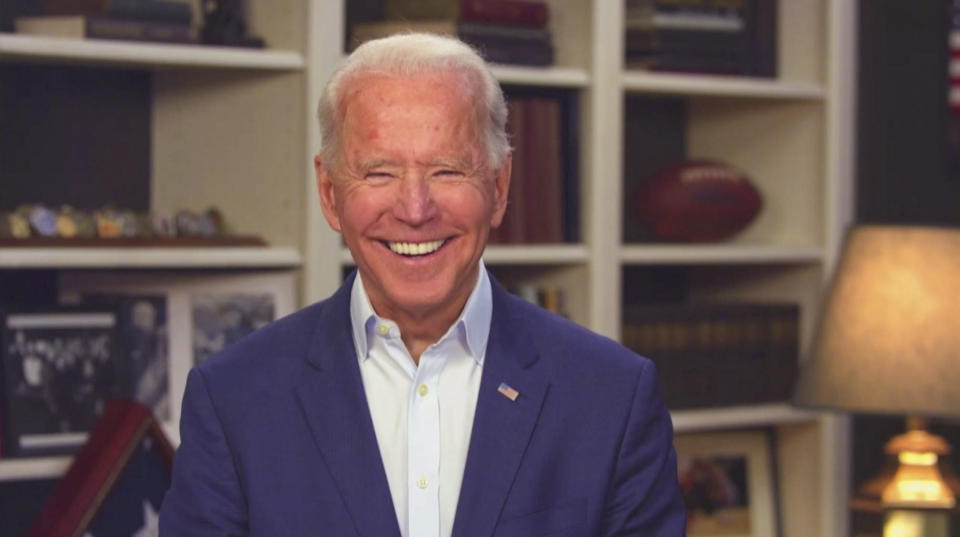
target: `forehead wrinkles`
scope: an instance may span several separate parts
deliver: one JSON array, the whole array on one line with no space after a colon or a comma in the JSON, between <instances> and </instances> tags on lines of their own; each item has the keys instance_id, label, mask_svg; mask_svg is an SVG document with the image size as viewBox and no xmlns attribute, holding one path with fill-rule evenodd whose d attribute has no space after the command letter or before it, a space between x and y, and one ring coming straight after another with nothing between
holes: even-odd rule
<instances>
[{"instance_id":1,"label":"forehead wrinkles","mask_svg":"<svg viewBox=\"0 0 960 537\"><path fill-rule=\"evenodd\" d=\"M462 144L440 154L416 157L418 164L434 164L446 162L458 162L475 166L477 159L483 160L484 140L481 127L484 116L481 104L474 96L477 85L468 82L474 73L446 70L408 76L366 72L352 76L345 85L341 102L338 129L341 141L352 140L350 144L341 144L339 149L343 155L357 164L357 154L370 149L370 143L381 136L391 122L409 123L436 131L442 129L447 133L440 143L466 138L475 142L466 146ZM362 155L365 162L381 162L389 160L386 156ZM412 115L412 111L427 112L422 118Z\"/></svg>"}]
</instances>

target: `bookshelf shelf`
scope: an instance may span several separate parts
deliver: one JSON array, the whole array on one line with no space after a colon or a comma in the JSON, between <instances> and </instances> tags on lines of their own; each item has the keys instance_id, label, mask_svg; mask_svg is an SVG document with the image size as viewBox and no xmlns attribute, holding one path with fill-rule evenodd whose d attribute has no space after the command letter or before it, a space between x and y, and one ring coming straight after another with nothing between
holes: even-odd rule
<instances>
[{"instance_id":1,"label":"bookshelf shelf","mask_svg":"<svg viewBox=\"0 0 960 537\"><path fill-rule=\"evenodd\" d=\"M6 459L0 460L0 482L9 481L17 481L37 479L55 479L60 477L67 471L74 457L66 456L55 457L30 458L18 459Z\"/></svg>"},{"instance_id":2,"label":"bookshelf shelf","mask_svg":"<svg viewBox=\"0 0 960 537\"><path fill-rule=\"evenodd\" d=\"M46 479L57 479L63 476L68 470L73 461L74 456L34 457L0 459L0 482ZM175 448L179 446L180 440L178 427L171 423L160 423L162 429Z\"/></svg>"},{"instance_id":3,"label":"bookshelf shelf","mask_svg":"<svg viewBox=\"0 0 960 537\"><path fill-rule=\"evenodd\" d=\"M560 67L549 67L545 68L496 65L493 68L493 73L500 82L506 84L578 88L587 87L590 83L590 78L587 72L581 69Z\"/></svg>"},{"instance_id":4,"label":"bookshelf shelf","mask_svg":"<svg viewBox=\"0 0 960 537\"><path fill-rule=\"evenodd\" d=\"M813 422L820 418L818 413L807 411L799 410L786 403L775 403L771 404L678 411L671 412L674 428L677 433L724 429L773 426L796 423Z\"/></svg>"},{"instance_id":5,"label":"bookshelf shelf","mask_svg":"<svg viewBox=\"0 0 960 537\"><path fill-rule=\"evenodd\" d=\"M626 245L620 248L620 259L622 263L635 265L652 264L755 264L764 263L781 264L785 263L792 264L814 263L821 262L824 257L823 249L816 246L776 246L745 244L673 245L655 245Z\"/></svg>"},{"instance_id":6,"label":"bookshelf shelf","mask_svg":"<svg viewBox=\"0 0 960 537\"><path fill-rule=\"evenodd\" d=\"M524 265L547 264L573 264L584 263L589 260L589 252L586 246L582 245L491 245L486 248L483 258L485 263L492 265L504 265L519 264Z\"/></svg>"},{"instance_id":7,"label":"bookshelf shelf","mask_svg":"<svg viewBox=\"0 0 960 537\"><path fill-rule=\"evenodd\" d=\"M492 245L487 247L483 256L484 262L489 265L565 265L585 263L589 260L590 255L587 247L579 244L564 245ZM345 266L354 266L354 261L348 249L342 247L340 257L341 263Z\"/></svg>"},{"instance_id":8,"label":"bookshelf shelf","mask_svg":"<svg viewBox=\"0 0 960 537\"><path fill-rule=\"evenodd\" d=\"M23 61L122 66L153 69L176 68L207 68L294 71L302 70L305 64L303 56L297 52L273 50L254 50L226 47L173 44L161 44L91 39L87 40L12 34L0 34L0 61Z\"/></svg>"},{"instance_id":9,"label":"bookshelf shelf","mask_svg":"<svg viewBox=\"0 0 960 537\"><path fill-rule=\"evenodd\" d=\"M138 268L289 268L301 266L301 254L294 248L227 247L217 248L94 248L71 247L36 248L0 248L0 269L50 268L101 268L105 269Z\"/></svg>"},{"instance_id":10,"label":"bookshelf shelf","mask_svg":"<svg viewBox=\"0 0 960 537\"><path fill-rule=\"evenodd\" d=\"M825 90L821 85L754 78L687 74L672 74L635 71L625 71L622 76L622 86L627 92L695 96L798 100L822 100L826 94Z\"/></svg>"}]
</instances>

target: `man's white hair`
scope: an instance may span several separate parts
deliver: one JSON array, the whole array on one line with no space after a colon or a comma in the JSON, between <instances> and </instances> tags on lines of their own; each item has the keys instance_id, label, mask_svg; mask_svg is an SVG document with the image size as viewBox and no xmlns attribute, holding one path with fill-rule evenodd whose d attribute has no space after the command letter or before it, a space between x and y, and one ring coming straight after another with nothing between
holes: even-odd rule
<instances>
[{"instance_id":1,"label":"man's white hair","mask_svg":"<svg viewBox=\"0 0 960 537\"><path fill-rule=\"evenodd\" d=\"M482 123L479 127L487 155L487 164L494 170L499 170L511 147L506 132L507 108L501 88L481 56L470 46L455 38L425 33L407 33L369 41L358 47L332 75L320 97L317 114L322 138L320 152L325 167L336 167L340 149L340 123L342 119L342 92L349 78L361 74L383 74L401 76L414 76L433 71L458 71L466 74L465 79L479 95L478 116Z\"/></svg>"}]
</instances>

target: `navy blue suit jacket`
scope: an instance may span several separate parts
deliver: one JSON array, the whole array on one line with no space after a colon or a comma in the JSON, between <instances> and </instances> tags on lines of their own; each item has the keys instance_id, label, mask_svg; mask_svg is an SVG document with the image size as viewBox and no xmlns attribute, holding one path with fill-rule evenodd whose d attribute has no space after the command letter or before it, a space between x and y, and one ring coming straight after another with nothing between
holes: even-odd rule
<instances>
[{"instance_id":1,"label":"navy blue suit jacket","mask_svg":"<svg viewBox=\"0 0 960 537\"><path fill-rule=\"evenodd\" d=\"M611 341L511 296L494 282L492 324L452 537L621 536L678 537L685 535L685 514L679 493L670 419L660 397L653 364ZM175 457L173 482L161 509L160 534L164 537L259 536L280 537L323 536L396 537L400 535L364 392L351 334L349 308L351 277L335 295L258 331L190 373L184 398L181 423L182 443ZM520 392L514 402L496 390L502 381Z\"/></svg>"}]
</instances>

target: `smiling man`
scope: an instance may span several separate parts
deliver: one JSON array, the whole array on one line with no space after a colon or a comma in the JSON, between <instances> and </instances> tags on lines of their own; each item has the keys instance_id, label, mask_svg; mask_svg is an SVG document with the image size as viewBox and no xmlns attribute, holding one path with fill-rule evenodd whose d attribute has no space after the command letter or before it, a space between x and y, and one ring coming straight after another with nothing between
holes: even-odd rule
<instances>
[{"instance_id":1,"label":"smiling man","mask_svg":"<svg viewBox=\"0 0 960 537\"><path fill-rule=\"evenodd\" d=\"M324 145L315 161L320 202L329 225L342 234L358 268L332 297L253 334L191 372L183 404L180 447L175 460L173 485L163 504L160 527L162 536L287 536L318 535L375 537L614 536L680 537L685 534L685 517L679 493L670 419L662 403L653 366L621 346L509 295L488 275L481 258L491 228L502 222L510 178L510 147L505 133L506 107L499 86L478 54L456 39L414 33L370 42L358 48L328 82L318 110Z\"/></svg>"}]
</instances>

